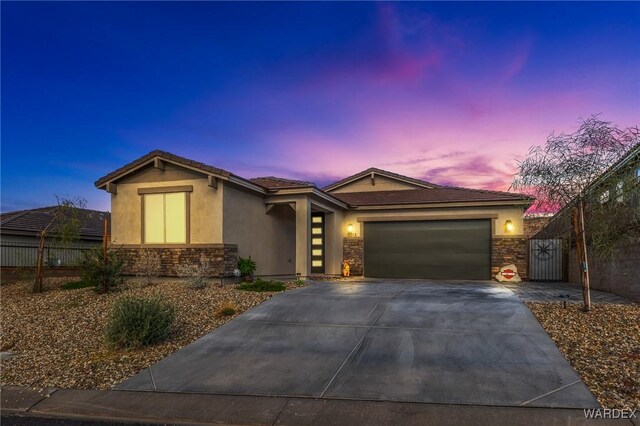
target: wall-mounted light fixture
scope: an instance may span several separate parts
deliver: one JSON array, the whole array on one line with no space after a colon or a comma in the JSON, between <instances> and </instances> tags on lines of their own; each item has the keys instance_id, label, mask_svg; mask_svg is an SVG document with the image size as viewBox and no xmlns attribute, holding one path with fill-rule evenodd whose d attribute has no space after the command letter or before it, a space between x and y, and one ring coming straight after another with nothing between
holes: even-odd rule
<instances>
[{"instance_id":1,"label":"wall-mounted light fixture","mask_svg":"<svg viewBox=\"0 0 640 426\"><path fill-rule=\"evenodd\" d=\"M505 230L508 234L509 233L513 232L514 226L511 220L506 220L505 225Z\"/></svg>"},{"instance_id":2,"label":"wall-mounted light fixture","mask_svg":"<svg viewBox=\"0 0 640 426\"><path fill-rule=\"evenodd\" d=\"M347 226L348 237L353 237L354 235L354 231L353 233L354 227L353 229L353 224L349 223Z\"/></svg>"}]
</instances>

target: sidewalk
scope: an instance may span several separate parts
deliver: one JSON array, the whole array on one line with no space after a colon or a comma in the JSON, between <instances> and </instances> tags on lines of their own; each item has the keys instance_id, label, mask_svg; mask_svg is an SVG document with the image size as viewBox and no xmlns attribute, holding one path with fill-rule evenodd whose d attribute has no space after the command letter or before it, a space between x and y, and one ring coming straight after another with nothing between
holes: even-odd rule
<instances>
[{"instance_id":1,"label":"sidewalk","mask_svg":"<svg viewBox=\"0 0 640 426\"><path fill-rule=\"evenodd\" d=\"M606 424L640 426L640 419L630 420L587 421L582 410L537 408L403 403L376 401L218 395L150 392L55 389L46 389L39 392L25 388L7 386L1 389L2 425L73 424L135 423L140 424L230 424L257 425L386 425L390 424L407 425L423 425L427 424L448 425L470 424L480 426L493 426L497 424L560 425Z\"/></svg>"}]
</instances>

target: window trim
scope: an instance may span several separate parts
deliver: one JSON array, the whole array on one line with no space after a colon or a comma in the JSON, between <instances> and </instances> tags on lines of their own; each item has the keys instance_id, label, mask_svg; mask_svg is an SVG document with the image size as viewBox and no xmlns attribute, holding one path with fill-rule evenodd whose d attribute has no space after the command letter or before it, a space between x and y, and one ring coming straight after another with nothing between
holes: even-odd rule
<instances>
[{"instance_id":1,"label":"window trim","mask_svg":"<svg viewBox=\"0 0 640 426\"><path fill-rule=\"evenodd\" d=\"M141 246L167 246L171 245L176 246L184 246L190 244L190 194L193 190L193 186L175 186L177 187L141 188L137 189L140 196L141 210L141 228L141 235L140 242ZM163 243L146 243L145 234L145 194L156 194L175 193L178 192L185 192L185 218L186 220L185 239L184 243L167 242ZM176 190L183 188L187 190Z\"/></svg>"},{"instance_id":2,"label":"window trim","mask_svg":"<svg viewBox=\"0 0 640 426\"><path fill-rule=\"evenodd\" d=\"M138 188L137 193L139 194L137 195L152 194L167 193L184 192L188 193L193 191L193 185L186 185L184 186L178 186L158 187Z\"/></svg>"}]
</instances>

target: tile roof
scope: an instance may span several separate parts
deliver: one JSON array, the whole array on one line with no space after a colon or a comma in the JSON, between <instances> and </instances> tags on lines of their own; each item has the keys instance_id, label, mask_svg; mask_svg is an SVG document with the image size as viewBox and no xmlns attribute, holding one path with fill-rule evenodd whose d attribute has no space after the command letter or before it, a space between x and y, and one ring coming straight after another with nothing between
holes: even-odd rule
<instances>
[{"instance_id":1,"label":"tile roof","mask_svg":"<svg viewBox=\"0 0 640 426\"><path fill-rule=\"evenodd\" d=\"M227 177L232 175L231 173L213 166L198 162L167 152L159 150L154 150L126 165L102 177L95 182L95 186L99 187L125 173L157 157L173 161L180 164L198 169L207 172Z\"/></svg>"},{"instance_id":2,"label":"tile roof","mask_svg":"<svg viewBox=\"0 0 640 426\"><path fill-rule=\"evenodd\" d=\"M379 191L344 193L333 193L332 195L352 206L365 206L432 203L467 202L490 201L516 201L521 200L529 203L533 201L533 198L522 194L451 187L439 187L430 189L402 190Z\"/></svg>"},{"instance_id":3,"label":"tile roof","mask_svg":"<svg viewBox=\"0 0 640 426\"><path fill-rule=\"evenodd\" d=\"M49 225L54 218L54 214L58 206L51 206L36 209L8 212L0 214L0 229L2 233L9 234L21 234L34 235L43 230ZM110 213L106 212L86 209L77 209L78 213L78 217L81 223L80 238L101 239L103 235L104 223L104 219L110 219ZM56 223L54 222L49 228L52 233L55 233Z\"/></svg>"},{"instance_id":4,"label":"tile roof","mask_svg":"<svg viewBox=\"0 0 640 426\"><path fill-rule=\"evenodd\" d=\"M438 187L440 186L433 183L418 179L413 178L395 173L391 172L381 169L372 167L363 171L345 178L339 181L333 183L323 188L324 191L330 191L347 183L353 180L357 180L367 176L373 173L410 182L415 184L419 186Z\"/></svg>"},{"instance_id":5,"label":"tile roof","mask_svg":"<svg viewBox=\"0 0 640 426\"><path fill-rule=\"evenodd\" d=\"M259 177L250 179L250 181L271 190L283 189L288 188L314 188L317 186L313 183L309 182L289 179L271 176L266 177Z\"/></svg>"}]
</instances>

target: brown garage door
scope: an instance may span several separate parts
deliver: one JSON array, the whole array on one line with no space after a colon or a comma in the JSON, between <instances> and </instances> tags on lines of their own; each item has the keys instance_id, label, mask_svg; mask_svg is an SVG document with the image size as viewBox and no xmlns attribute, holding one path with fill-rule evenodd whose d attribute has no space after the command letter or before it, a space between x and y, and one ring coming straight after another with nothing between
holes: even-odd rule
<instances>
[{"instance_id":1,"label":"brown garage door","mask_svg":"<svg viewBox=\"0 0 640 426\"><path fill-rule=\"evenodd\" d=\"M491 220L451 220L447 221L366 222L364 226L364 273L365 277L396 278L470 279L485 280L490 278L491 229Z\"/></svg>"}]
</instances>

